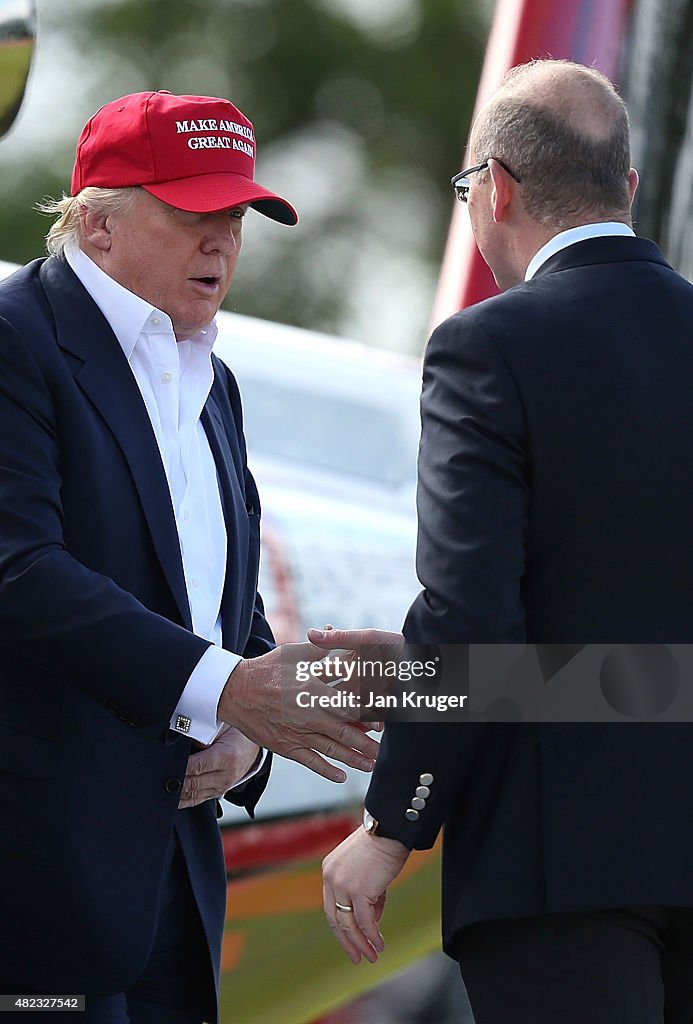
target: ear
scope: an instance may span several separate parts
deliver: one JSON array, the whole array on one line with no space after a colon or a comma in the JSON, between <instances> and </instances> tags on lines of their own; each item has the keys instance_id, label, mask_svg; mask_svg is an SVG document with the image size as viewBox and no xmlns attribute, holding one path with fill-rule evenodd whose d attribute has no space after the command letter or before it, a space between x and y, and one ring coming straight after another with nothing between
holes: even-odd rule
<instances>
[{"instance_id":1,"label":"ear","mask_svg":"<svg viewBox=\"0 0 693 1024\"><path fill-rule=\"evenodd\" d=\"M629 172L629 189L630 203L632 204L639 182L639 176L637 170L632 167Z\"/></svg>"},{"instance_id":2,"label":"ear","mask_svg":"<svg viewBox=\"0 0 693 1024\"><path fill-rule=\"evenodd\" d=\"M82 240L102 252L106 252L110 250L112 242L110 216L103 211L99 212L90 208L80 207L80 216Z\"/></svg>"},{"instance_id":3,"label":"ear","mask_svg":"<svg viewBox=\"0 0 693 1024\"><path fill-rule=\"evenodd\" d=\"M504 219L514 194L515 181L509 173L494 159L489 159L489 171L492 181L491 203L494 220L497 224Z\"/></svg>"}]
</instances>

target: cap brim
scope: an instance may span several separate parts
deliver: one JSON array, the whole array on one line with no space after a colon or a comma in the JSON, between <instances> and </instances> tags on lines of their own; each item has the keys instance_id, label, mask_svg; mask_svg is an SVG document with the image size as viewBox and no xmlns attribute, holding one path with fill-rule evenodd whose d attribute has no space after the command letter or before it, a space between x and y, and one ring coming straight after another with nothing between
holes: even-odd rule
<instances>
[{"instance_id":1,"label":"cap brim","mask_svg":"<svg viewBox=\"0 0 693 1024\"><path fill-rule=\"evenodd\" d=\"M230 173L215 173L153 184L141 185L145 190L165 203L186 211L204 213L247 203L260 213L276 221L292 226L298 222L298 216L292 205L279 196L242 175Z\"/></svg>"}]
</instances>

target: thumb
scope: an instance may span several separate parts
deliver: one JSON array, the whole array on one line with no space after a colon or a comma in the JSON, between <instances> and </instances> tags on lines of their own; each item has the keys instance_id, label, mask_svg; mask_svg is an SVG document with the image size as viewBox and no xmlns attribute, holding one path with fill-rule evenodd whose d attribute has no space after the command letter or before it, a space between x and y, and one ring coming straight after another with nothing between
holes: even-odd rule
<instances>
[{"instance_id":1,"label":"thumb","mask_svg":"<svg viewBox=\"0 0 693 1024\"><path fill-rule=\"evenodd\" d=\"M360 629L344 630L331 628L327 631L315 628L309 628L307 632L308 639L315 645L324 648L355 650L368 645L385 644L395 635L376 629Z\"/></svg>"},{"instance_id":2,"label":"thumb","mask_svg":"<svg viewBox=\"0 0 693 1024\"><path fill-rule=\"evenodd\" d=\"M342 630L329 627L322 629L312 627L307 630L307 636L310 642L318 646L333 648L353 648L361 644L360 638L362 631L356 630Z\"/></svg>"}]
</instances>

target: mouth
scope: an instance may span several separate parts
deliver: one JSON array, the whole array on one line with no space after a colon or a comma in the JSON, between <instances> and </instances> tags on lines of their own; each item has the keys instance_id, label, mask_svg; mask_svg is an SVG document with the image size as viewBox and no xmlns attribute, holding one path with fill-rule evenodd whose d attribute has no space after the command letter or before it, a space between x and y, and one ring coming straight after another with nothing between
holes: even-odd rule
<instances>
[{"instance_id":1,"label":"mouth","mask_svg":"<svg viewBox=\"0 0 693 1024\"><path fill-rule=\"evenodd\" d=\"M210 275L191 278L190 279L193 283L198 286L206 293L212 293L217 290L221 282L221 278L218 276L214 276Z\"/></svg>"}]
</instances>

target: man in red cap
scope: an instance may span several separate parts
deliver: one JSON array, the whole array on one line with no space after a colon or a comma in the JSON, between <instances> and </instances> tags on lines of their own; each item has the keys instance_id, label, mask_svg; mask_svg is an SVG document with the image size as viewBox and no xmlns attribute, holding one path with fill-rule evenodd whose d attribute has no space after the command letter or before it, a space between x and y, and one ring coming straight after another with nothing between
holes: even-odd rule
<instances>
[{"instance_id":1,"label":"man in red cap","mask_svg":"<svg viewBox=\"0 0 693 1024\"><path fill-rule=\"evenodd\" d=\"M47 207L58 215L48 234L49 258L32 263L0 285L0 864L3 937L0 941L0 993L86 993L86 1022L193 1024L215 1020L226 886L214 799L225 795L252 813L270 771L267 749L285 754L335 782L346 776L320 754L368 771L377 747L360 729L321 709L305 711L292 699L296 673L283 673L257 590L260 505L247 463L238 390L232 374L212 353L215 316L231 284L248 207L285 224L297 223L292 205L254 181L255 139L252 123L225 99L147 92L124 97L101 108L85 127L78 144L70 196ZM322 652L308 644L295 646L295 658L319 658Z\"/></svg>"}]
</instances>

